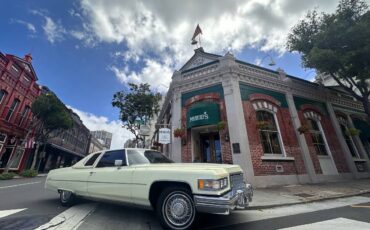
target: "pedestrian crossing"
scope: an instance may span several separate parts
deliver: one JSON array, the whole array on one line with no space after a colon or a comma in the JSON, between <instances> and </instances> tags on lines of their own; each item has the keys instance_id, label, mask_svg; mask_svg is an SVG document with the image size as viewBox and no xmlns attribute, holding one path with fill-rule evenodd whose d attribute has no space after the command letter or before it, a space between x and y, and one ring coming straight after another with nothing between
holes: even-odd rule
<instances>
[{"instance_id":1,"label":"pedestrian crossing","mask_svg":"<svg viewBox=\"0 0 370 230\"><path fill-rule=\"evenodd\" d=\"M328 229L333 230L349 230L347 229L354 230L361 230L370 229L370 223L355 220L344 218L336 218L331 220L321 221L319 222L292 227L280 229L281 230L306 230L319 229L324 230Z\"/></svg>"},{"instance_id":2,"label":"pedestrian crossing","mask_svg":"<svg viewBox=\"0 0 370 230\"><path fill-rule=\"evenodd\" d=\"M4 210L0 210L0 219L14 214L22 211L26 210L26 208L21 208L23 209L16 209Z\"/></svg>"}]
</instances>

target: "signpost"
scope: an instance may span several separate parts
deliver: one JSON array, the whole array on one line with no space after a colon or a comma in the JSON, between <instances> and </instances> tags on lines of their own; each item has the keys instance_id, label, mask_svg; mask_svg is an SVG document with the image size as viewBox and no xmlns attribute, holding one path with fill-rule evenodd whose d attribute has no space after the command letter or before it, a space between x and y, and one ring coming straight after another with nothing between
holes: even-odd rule
<instances>
[{"instance_id":1,"label":"signpost","mask_svg":"<svg viewBox=\"0 0 370 230\"><path fill-rule=\"evenodd\" d=\"M171 130L167 128L160 128L158 131L158 142L162 144L169 144L171 141Z\"/></svg>"}]
</instances>

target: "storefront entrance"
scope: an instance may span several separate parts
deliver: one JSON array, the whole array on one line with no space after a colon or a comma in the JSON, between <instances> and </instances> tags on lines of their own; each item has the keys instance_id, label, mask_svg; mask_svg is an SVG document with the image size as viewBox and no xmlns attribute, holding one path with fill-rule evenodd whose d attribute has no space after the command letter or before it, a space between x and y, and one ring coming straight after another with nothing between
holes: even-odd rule
<instances>
[{"instance_id":1,"label":"storefront entrance","mask_svg":"<svg viewBox=\"0 0 370 230\"><path fill-rule=\"evenodd\" d=\"M221 145L220 138L218 133L209 133L205 134L200 134L200 148L201 162L208 163L222 163L221 149Z\"/></svg>"}]
</instances>

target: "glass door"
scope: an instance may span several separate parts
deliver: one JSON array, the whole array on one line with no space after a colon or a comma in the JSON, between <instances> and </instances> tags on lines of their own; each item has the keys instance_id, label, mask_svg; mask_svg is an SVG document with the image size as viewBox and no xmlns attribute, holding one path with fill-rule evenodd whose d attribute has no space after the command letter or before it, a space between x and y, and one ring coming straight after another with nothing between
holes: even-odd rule
<instances>
[{"instance_id":1,"label":"glass door","mask_svg":"<svg viewBox=\"0 0 370 230\"><path fill-rule=\"evenodd\" d=\"M208 133L206 134L200 134L200 140L201 158L201 162L206 163L222 163L221 149L221 145L220 138L218 133Z\"/></svg>"}]
</instances>

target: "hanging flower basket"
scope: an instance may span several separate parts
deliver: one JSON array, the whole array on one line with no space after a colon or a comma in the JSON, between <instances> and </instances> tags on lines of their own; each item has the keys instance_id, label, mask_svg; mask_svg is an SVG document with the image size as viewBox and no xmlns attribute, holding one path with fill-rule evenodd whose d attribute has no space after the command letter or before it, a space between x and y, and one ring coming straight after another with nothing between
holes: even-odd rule
<instances>
[{"instance_id":1,"label":"hanging flower basket","mask_svg":"<svg viewBox=\"0 0 370 230\"><path fill-rule=\"evenodd\" d=\"M348 128L345 133L347 136L358 136L360 134L360 130L359 130L355 128Z\"/></svg>"},{"instance_id":2,"label":"hanging flower basket","mask_svg":"<svg viewBox=\"0 0 370 230\"><path fill-rule=\"evenodd\" d=\"M269 126L269 122L265 121L258 121L256 124L257 129L263 130L264 129L268 128Z\"/></svg>"},{"instance_id":3,"label":"hanging flower basket","mask_svg":"<svg viewBox=\"0 0 370 230\"><path fill-rule=\"evenodd\" d=\"M304 124L302 125L297 129L300 134L303 134L308 132L309 130L309 129L308 125Z\"/></svg>"},{"instance_id":4,"label":"hanging flower basket","mask_svg":"<svg viewBox=\"0 0 370 230\"><path fill-rule=\"evenodd\" d=\"M220 131L225 129L226 127L226 123L223 121L221 121L217 123L217 130Z\"/></svg>"},{"instance_id":5,"label":"hanging flower basket","mask_svg":"<svg viewBox=\"0 0 370 230\"><path fill-rule=\"evenodd\" d=\"M185 136L186 130L182 128L176 128L174 131L174 137L177 138L181 138Z\"/></svg>"}]
</instances>

